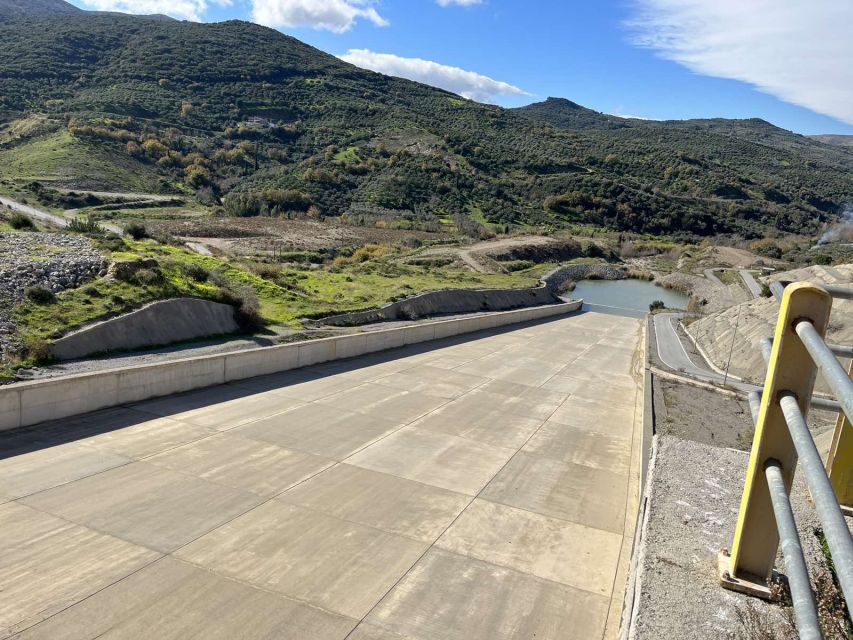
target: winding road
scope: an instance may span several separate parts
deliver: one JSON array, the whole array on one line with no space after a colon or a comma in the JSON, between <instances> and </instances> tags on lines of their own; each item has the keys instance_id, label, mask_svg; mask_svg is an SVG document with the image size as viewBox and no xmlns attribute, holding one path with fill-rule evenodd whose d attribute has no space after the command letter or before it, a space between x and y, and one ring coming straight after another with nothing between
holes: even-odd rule
<instances>
[{"instance_id":1,"label":"winding road","mask_svg":"<svg viewBox=\"0 0 853 640\"><path fill-rule=\"evenodd\" d=\"M723 384L724 376L712 370L706 366L700 366L691 359L677 333L675 322L682 317L679 313L661 313L653 316L653 324L655 333L658 357L662 364L676 372L681 372L701 381L719 385ZM731 376L726 381L727 385L746 392L762 389L758 386L741 382Z\"/></svg>"},{"instance_id":2,"label":"winding road","mask_svg":"<svg viewBox=\"0 0 853 640\"><path fill-rule=\"evenodd\" d=\"M61 228L67 228L73 218L43 210L11 199L7 197L0 196L0 205L4 205L11 209L27 215L49 225ZM119 235L123 235L123 230L116 225L105 223L99 223L101 227L111 232Z\"/></svg>"}]
</instances>

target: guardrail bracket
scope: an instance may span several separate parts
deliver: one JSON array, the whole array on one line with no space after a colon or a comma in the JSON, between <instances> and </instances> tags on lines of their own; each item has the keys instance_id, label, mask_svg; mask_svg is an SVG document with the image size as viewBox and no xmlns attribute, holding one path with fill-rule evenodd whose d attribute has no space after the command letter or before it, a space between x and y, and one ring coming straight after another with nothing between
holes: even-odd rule
<instances>
[{"instance_id":1,"label":"guardrail bracket","mask_svg":"<svg viewBox=\"0 0 853 640\"><path fill-rule=\"evenodd\" d=\"M731 570L731 558L727 549L719 551L718 558L718 569L720 583L724 588L750 596L778 603L782 598L782 590L778 588L773 588L773 585L780 584L785 581L785 577L774 570L769 580L743 571L736 577Z\"/></svg>"}]
</instances>

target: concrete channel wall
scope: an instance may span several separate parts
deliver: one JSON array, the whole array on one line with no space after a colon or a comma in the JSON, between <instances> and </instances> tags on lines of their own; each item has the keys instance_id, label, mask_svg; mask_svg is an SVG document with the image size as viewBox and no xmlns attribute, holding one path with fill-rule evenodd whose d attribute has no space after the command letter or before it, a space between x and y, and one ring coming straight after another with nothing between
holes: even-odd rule
<instances>
[{"instance_id":1,"label":"concrete channel wall","mask_svg":"<svg viewBox=\"0 0 853 640\"><path fill-rule=\"evenodd\" d=\"M239 331L233 306L195 298L176 298L152 303L130 313L84 327L57 340L51 346L51 354L59 360L79 358L98 353L170 344L202 337L230 334Z\"/></svg>"},{"instance_id":2,"label":"concrete channel wall","mask_svg":"<svg viewBox=\"0 0 853 640\"><path fill-rule=\"evenodd\" d=\"M449 314L507 310L555 303L557 299L548 287L543 287L520 289L452 289L428 292L397 301L380 308L326 317L319 321L322 325L341 326L354 326L376 322L398 320L411 320L439 314Z\"/></svg>"},{"instance_id":3,"label":"concrete channel wall","mask_svg":"<svg viewBox=\"0 0 853 640\"><path fill-rule=\"evenodd\" d=\"M86 413L106 408L322 363L512 324L551 317L577 311L581 305L581 300L568 303L549 305L421 324L398 328L346 335L316 340L173 361L22 383L0 387L0 431L26 426Z\"/></svg>"}]
</instances>

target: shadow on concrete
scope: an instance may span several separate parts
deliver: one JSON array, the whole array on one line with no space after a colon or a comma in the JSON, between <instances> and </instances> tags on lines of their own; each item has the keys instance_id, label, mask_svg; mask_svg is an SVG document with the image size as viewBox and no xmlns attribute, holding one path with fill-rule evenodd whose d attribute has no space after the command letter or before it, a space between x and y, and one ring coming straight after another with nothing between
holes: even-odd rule
<instances>
[{"instance_id":1,"label":"shadow on concrete","mask_svg":"<svg viewBox=\"0 0 853 640\"><path fill-rule=\"evenodd\" d=\"M195 390L184 393L154 398L129 405L121 405L91 413L26 427L0 432L0 460L89 438L211 405L254 396L293 385L360 370L364 368L441 349L501 335L549 323L555 320L583 315L595 310L580 310L566 315L540 319L406 346L347 359L337 360L306 367ZM172 414L146 412L141 406L145 403L159 401L166 398L179 398L183 400ZM212 398L211 391L215 389L218 393Z\"/></svg>"}]
</instances>

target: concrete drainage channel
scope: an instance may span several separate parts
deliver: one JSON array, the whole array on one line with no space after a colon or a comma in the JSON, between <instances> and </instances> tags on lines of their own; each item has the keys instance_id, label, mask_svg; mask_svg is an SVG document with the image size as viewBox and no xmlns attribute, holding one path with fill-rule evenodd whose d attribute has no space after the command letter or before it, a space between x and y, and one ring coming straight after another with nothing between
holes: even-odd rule
<instances>
[{"instance_id":1,"label":"concrete drainage channel","mask_svg":"<svg viewBox=\"0 0 853 640\"><path fill-rule=\"evenodd\" d=\"M484 330L571 313L580 309L582 301L564 303L486 314L365 333L352 334L316 340L125 368L22 383L0 388L0 431L36 424L139 401L313 365Z\"/></svg>"}]
</instances>

